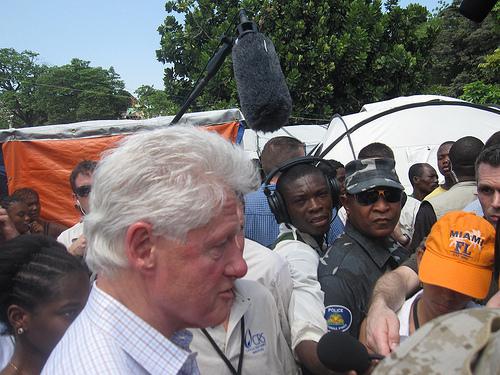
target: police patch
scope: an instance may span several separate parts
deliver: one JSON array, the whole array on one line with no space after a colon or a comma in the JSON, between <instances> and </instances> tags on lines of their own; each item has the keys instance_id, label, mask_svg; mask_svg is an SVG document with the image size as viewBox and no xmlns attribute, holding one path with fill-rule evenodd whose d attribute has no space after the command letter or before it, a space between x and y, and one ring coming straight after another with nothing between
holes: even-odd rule
<instances>
[{"instance_id":1,"label":"police patch","mask_svg":"<svg viewBox=\"0 0 500 375\"><path fill-rule=\"evenodd\" d=\"M331 331L339 331L343 332L347 331L350 327L352 322L352 314L350 310L344 306L340 305L330 305L325 308L325 312L324 316L327 322L328 330Z\"/></svg>"}]
</instances>

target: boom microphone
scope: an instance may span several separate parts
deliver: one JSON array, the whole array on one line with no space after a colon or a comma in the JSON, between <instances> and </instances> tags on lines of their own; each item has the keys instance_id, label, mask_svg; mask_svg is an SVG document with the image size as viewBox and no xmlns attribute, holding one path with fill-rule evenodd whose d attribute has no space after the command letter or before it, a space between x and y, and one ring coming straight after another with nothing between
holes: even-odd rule
<instances>
[{"instance_id":1,"label":"boom microphone","mask_svg":"<svg viewBox=\"0 0 500 375\"><path fill-rule=\"evenodd\" d=\"M469 19L477 23L479 23L483 21L495 5L498 0L463 0L459 8L459 12L464 16Z\"/></svg>"},{"instance_id":2,"label":"boom microphone","mask_svg":"<svg viewBox=\"0 0 500 375\"><path fill-rule=\"evenodd\" d=\"M385 357L378 355L369 355L365 346L353 337L346 333L342 332L329 332L320 339L317 346L317 352L320 362L326 367L331 370L339 372L346 372L354 369L358 374L364 374L369 368L373 359L382 359Z\"/></svg>"},{"instance_id":3,"label":"boom microphone","mask_svg":"<svg viewBox=\"0 0 500 375\"><path fill-rule=\"evenodd\" d=\"M244 11L240 10L240 16L239 35L234 44L232 51L233 66L241 110L249 126L256 131L272 132L287 124L292 108L292 101L274 46L269 38L259 32L254 22L249 21Z\"/></svg>"}]
</instances>

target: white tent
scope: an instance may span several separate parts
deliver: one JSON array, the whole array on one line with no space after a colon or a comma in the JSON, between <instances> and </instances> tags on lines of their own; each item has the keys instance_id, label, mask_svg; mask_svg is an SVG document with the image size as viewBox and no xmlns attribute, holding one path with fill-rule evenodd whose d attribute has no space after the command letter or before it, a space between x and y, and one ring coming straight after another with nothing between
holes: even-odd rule
<instances>
[{"instance_id":1,"label":"white tent","mask_svg":"<svg viewBox=\"0 0 500 375\"><path fill-rule=\"evenodd\" d=\"M331 122L323 140L321 150L316 152L327 159L335 159L345 164L356 157L361 148L372 142L381 142L392 148L395 154L397 172L407 192L411 193L412 189L407 176L409 167L415 163L426 162L432 165L437 169L436 152L440 144L446 141L459 139L464 136L471 135L485 141L495 132L500 130L500 109L476 105L448 97L424 95L417 96L403 97L365 105L359 113L344 116L336 115Z\"/></svg>"},{"instance_id":2,"label":"white tent","mask_svg":"<svg viewBox=\"0 0 500 375\"><path fill-rule=\"evenodd\" d=\"M296 138L305 143L307 152L311 151L316 146L323 141L327 131L328 125L305 125L285 126L274 132L270 133L257 132L251 129L245 129L242 143L246 153L247 153L253 158L259 158L260 155L265 144L272 138L279 136L288 136Z\"/></svg>"}]
</instances>

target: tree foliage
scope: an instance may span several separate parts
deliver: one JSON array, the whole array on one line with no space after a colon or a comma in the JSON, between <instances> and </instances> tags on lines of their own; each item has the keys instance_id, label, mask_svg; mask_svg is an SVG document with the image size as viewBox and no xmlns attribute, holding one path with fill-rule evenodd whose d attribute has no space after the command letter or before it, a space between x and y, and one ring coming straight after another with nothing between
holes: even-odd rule
<instances>
[{"instance_id":1,"label":"tree foliage","mask_svg":"<svg viewBox=\"0 0 500 375\"><path fill-rule=\"evenodd\" d=\"M90 62L77 59L73 59L70 64L50 67L36 63L37 54L29 51L18 52L13 49L0 49L0 126L29 126L101 119L111 119L120 117L120 113L125 111L130 103L131 97L129 93L124 90L124 84L112 67L106 70L100 67L91 67Z\"/></svg>"},{"instance_id":2,"label":"tree foliage","mask_svg":"<svg viewBox=\"0 0 500 375\"><path fill-rule=\"evenodd\" d=\"M463 93L460 97L461 99L479 104L496 104L500 103L500 48L498 48L491 54L486 56L484 60L485 62L478 65L481 79L464 85L463 88Z\"/></svg>"},{"instance_id":3,"label":"tree foliage","mask_svg":"<svg viewBox=\"0 0 500 375\"><path fill-rule=\"evenodd\" d=\"M72 59L71 63L63 66L50 68L38 78L37 104L47 115L48 123L66 123L90 120L119 118L121 113L127 110L130 102L130 95L124 89L124 84L111 66L108 70L98 67L90 67L90 62L77 59Z\"/></svg>"},{"instance_id":4,"label":"tree foliage","mask_svg":"<svg viewBox=\"0 0 500 375\"><path fill-rule=\"evenodd\" d=\"M500 44L500 4L496 5L492 11L482 23L478 24L462 16L458 10L460 0L454 0L451 5L442 9L435 18L439 23L439 32L431 52L433 58L431 66L431 78L427 92L438 93L449 96L458 97L463 94L465 85L478 81L482 81L488 69L481 69L481 64L485 62L486 56L493 54ZM494 79L488 78L486 84L498 83L499 77L498 73ZM497 58L497 72L499 62Z\"/></svg>"},{"instance_id":5,"label":"tree foliage","mask_svg":"<svg viewBox=\"0 0 500 375\"><path fill-rule=\"evenodd\" d=\"M437 30L437 26L426 9L418 5L411 5L406 8L399 7L396 0L387 1L384 13L380 1L350 0L292 0L288 1L266 0L178 0L166 2L166 9L169 14L159 29L161 36L161 48L157 52L158 60L171 65L165 69L165 86L173 101L180 103L190 90L212 54L216 50L220 35L235 36L236 15L241 7L247 9L259 26L260 30L273 40L294 102L295 121L303 121L299 117L316 118L328 118L335 112L345 113L359 110L364 103L401 95L418 93L425 87L430 59L429 52L432 47ZM198 100L198 106L207 109L233 106L237 105L237 95L230 62L226 63ZM175 14L183 16L183 25L176 19Z\"/></svg>"},{"instance_id":6,"label":"tree foliage","mask_svg":"<svg viewBox=\"0 0 500 375\"><path fill-rule=\"evenodd\" d=\"M134 106L134 110L142 114L142 117L149 118L160 116L175 115L178 109L178 106L170 100L168 96L164 90L158 90L151 86L147 85L142 85L135 92L137 96L137 102Z\"/></svg>"},{"instance_id":7,"label":"tree foliage","mask_svg":"<svg viewBox=\"0 0 500 375\"><path fill-rule=\"evenodd\" d=\"M43 122L45 118L44 114L39 111L34 100L34 94L37 88L36 81L39 77L47 68L46 66L37 64L36 61L38 54L31 51L24 51L19 53L11 48L0 49L0 127L15 126L21 124L33 124Z\"/></svg>"}]
</instances>

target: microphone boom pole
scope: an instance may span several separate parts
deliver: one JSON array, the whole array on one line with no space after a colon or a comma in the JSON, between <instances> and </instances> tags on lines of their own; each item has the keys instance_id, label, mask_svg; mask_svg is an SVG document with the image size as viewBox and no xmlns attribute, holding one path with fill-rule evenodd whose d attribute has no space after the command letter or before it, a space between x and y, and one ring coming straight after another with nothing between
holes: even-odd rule
<instances>
[{"instance_id":1,"label":"microphone boom pole","mask_svg":"<svg viewBox=\"0 0 500 375\"><path fill-rule=\"evenodd\" d=\"M201 92L211 79L218 71L225 60L225 59L231 52L234 42L233 38L223 36L221 39L222 45L217 52L210 60L207 65L207 72L205 76L200 80L191 92L186 100L171 122L170 125L176 124L182 117L194 100L199 96Z\"/></svg>"}]
</instances>

